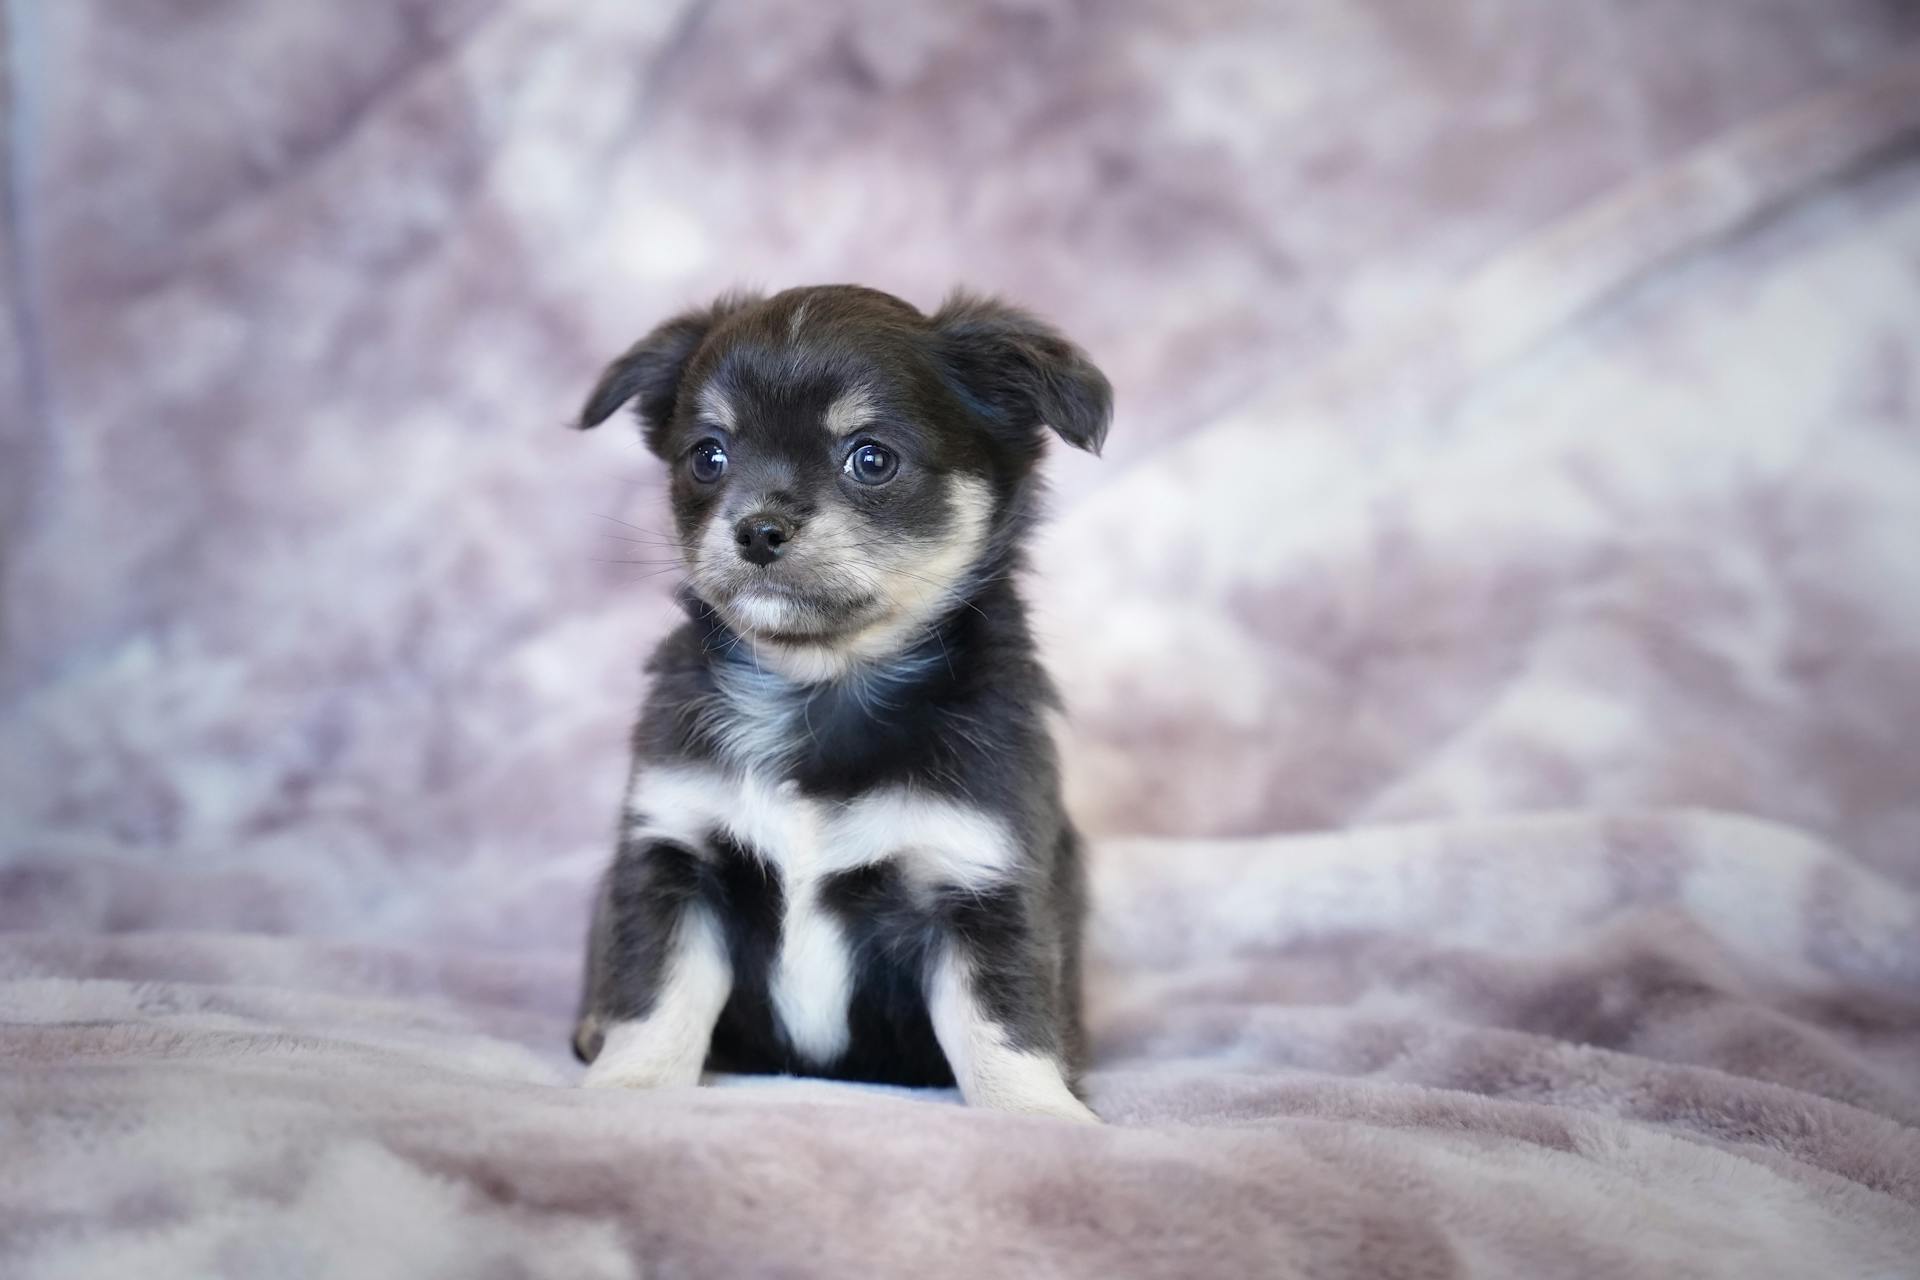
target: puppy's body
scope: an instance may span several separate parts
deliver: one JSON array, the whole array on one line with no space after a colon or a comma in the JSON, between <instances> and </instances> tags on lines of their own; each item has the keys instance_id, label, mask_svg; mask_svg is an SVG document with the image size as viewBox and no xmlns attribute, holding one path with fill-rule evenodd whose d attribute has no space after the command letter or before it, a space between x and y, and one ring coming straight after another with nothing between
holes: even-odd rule
<instances>
[{"instance_id":1,"label":"puppy's body","mask_svg":"<svg viewBox=\"0 0 1920 1280\"><path fill-rule=\"evenodd\" d=\"M701 1071L792 1072L904 1084L957 1084L973 1103L1086 1119L1070 1088L1079 1055L1079 931L1083 911L1079 841L1062 807L1046 716L1055 703L1013 581L1034 510L1041 424L1095 447L1108 417L1105 379L1050 330L1011 308L961 299L931 317L873 291L836 287L733 300L663 326L610 369L584 416L588 426L637 396L650 447L674 463L675 543L689 570L685 620L653 657L651 694L633 735L634 764L619 849L597 905L577 1049L591 1064L589 1084L693 1083Z\"/></svg>"},{"instance_id":2,"label":"puppy's body","mask_svg":"<svg viewBox=\"0 0 1920 1280\"><path fill-rule=\"evenodd\" d=\"M1077 841L1058 804L1053 756L1041 715L1053 699L1044 675L1026 658L1026 629L1008 583L982 591L978 612L962 608L887 670L853 681L806 685L758 668L710 609L698 603L652 662L654 689L634 735L635 771L627 805L628 844L608 880L601 919L653 920L650 933L666 933L661 889L702 902L720 924L733 982L707 1056L713 1070L803 1073L904 1084L955 1083L933 1030L923 986L945 941L981 971L1010 1044L1074 1058L1080 873ZM617 1003L614 990L589 993L589 1009ZM658 841L702 853L661 855ZM617 988L622 975L603 969L597 978Z\"/></svg>"}]
</instances>

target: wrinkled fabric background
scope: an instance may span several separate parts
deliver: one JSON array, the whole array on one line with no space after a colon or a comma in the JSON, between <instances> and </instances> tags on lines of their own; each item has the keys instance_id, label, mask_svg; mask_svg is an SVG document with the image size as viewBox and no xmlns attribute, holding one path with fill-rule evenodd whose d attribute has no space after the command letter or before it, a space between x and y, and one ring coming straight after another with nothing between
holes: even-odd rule
<instances>
[{"instance_id":1,"label":"wrinkled fabric background","mask_svg":"<svg viewBox=\"0 0 1920 1280\"><path fill-rule=\"evenodd\" d=\"M0 348L0 1271L21 1276L890 1274L1903 1276L1920 1248L1920 130L1920 7L1903 0L1361 3L585 4L443 0L322 5L11 0L6 6ZM1071 803L1095 841L1091 1100L1110 1126L1078 1132L889 1094L799 1083L611 1097L579 1093L564 1045L589 883L606 857L642 656L671 620L671 580L634 539L662 526L659 474L629 429L563 430L599 365L663 315L730 285L867 282L929 307L955 282L1008 293L1076 335L1115 380L1120 410L1106 458L1054 457L1056 502L1030 591L1074 715L1064 740Z\"/></svg>"}]
</instances>

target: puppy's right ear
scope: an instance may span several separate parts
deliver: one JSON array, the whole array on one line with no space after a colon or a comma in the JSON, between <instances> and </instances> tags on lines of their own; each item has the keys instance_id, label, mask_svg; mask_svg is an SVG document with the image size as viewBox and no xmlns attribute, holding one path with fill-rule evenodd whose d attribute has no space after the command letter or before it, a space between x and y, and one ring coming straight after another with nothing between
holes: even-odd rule
<instances>
[{"instance_id":1,"label":"puppy's right ear","mask_svg":"<svg viewBox=\"0 0 1920 1280\"><path fill-rule=\"evenodd\" d=\"M678 391L689 362L711 331L730 315L759 300L758 294L728 293L705 308L695 308L664 322L606 367L580 413L577 425L581 430L598 426L629 400L636 401L647 447L658 454L673 415Z\"/></svg>"}]
</instances>

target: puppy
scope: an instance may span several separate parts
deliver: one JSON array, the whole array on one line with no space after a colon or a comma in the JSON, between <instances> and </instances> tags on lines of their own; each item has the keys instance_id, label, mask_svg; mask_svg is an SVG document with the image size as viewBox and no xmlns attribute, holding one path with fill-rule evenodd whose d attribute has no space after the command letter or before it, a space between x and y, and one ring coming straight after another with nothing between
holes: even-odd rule
<instances>
[{"instance_id":1,"label":"puppy","mask_svg":"<svg viewBox=\"0 0 1920 1280\"><path fill-rule=\"evenodd\" d=\"M956 1085L972 1105L1086 1121L1095 1118L1077 1098L1082 865L1079 839L1063 808L1047 716L1058 698L1040 663L1015 580L1039 502L1045 430L1097 453L1110 423L1110 384L1077 347L1023 310L961 294L930 315L874 289L837 285L728 297L665 322L606 368L578 423L591 428L634 401L646 446L670 466L674 551L686 568L685 619L653 655L651 690L632 736L633 762L616 854L597 899L575 1047L592 1086L690 1085L709 1072L794 1073L905 1085Z\"/></svg>"}]
</instances>

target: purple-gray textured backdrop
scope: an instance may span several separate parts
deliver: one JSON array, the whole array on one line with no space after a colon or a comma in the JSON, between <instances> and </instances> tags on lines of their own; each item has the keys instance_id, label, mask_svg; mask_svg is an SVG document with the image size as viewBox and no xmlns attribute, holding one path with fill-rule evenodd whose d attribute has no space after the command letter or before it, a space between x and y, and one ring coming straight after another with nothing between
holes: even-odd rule
<instances>
[{"instance_id":1,"label":"purple-gray textured backdrop","mask_svg":"<svg viewBox=\"0 0 1920 1280\"><path fill-rule=\"evenodd\" d=\"M979 3L236 3L6 3L0 355L0 1102L0 1261L24 1274L384 1273L712 1274L983 1267L1145 1274L1897 1274L1920 1237L1920 163L1920 8L1903 0ZM619 522L659 529L659 474L628 429L563 430L599 365L662 315L729 285L864 281L929 306L956 282L1003 292L1057 320L1112 374L1120 407L1107 458L1055 457L1057 501L1032 588L1074 717L1064 739L1071 801L1096 842L1093 1104L1117 1124L1089 1135L824 1088L605 1099L572 1094L562 1042L588 883L606 855L642 655L670 621L669 584Z\"/></svg>"}]
</instances>

